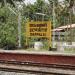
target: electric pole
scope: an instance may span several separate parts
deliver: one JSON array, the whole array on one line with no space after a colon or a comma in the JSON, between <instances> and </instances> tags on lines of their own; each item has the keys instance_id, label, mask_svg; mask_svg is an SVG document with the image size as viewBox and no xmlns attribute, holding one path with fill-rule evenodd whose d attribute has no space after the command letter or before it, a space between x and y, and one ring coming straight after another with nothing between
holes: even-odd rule
<instances>
[{"instance_id":1,"label":"electric pole","mask_svg":"<svg viewBox=\"0 0 75 75\"><path fill-rule=\"evenodd\" d=\"M56 20L55 8L55 2L53 1L52 0L53 4L53 30L55 27L56 21L55 18ZM55 31L53 31L52 43L53 48L55 48Z\"/></svg>"}]
</instances>

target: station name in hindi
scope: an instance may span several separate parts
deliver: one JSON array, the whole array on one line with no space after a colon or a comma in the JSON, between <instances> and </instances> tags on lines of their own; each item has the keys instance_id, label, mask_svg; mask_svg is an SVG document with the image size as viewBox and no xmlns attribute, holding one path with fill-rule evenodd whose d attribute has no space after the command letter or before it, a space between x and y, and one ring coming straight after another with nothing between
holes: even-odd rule
<instances>
[{"instance_id":1,"label":"station name in hindi","mask_svg":"<svg viewBox=\"0 0 75 75\"><path fill-rule=\"evenodd\" d=\"M40 28L35 27L37 28L30 28L30 32L47 32L47 28L38 27Z\"/></svg>"}]
</instances>

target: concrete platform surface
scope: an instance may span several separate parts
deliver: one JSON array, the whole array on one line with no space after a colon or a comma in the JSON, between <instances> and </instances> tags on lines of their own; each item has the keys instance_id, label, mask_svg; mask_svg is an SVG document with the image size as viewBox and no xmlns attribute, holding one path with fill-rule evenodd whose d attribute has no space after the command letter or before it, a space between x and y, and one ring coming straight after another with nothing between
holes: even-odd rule
<instances>
[{"instance_id":1,"label":"concrete platform surface","mask_svg":"<svg viewBox=\"0 0 75 75\"><path fill-rule=\"evenodd\" d=\"M0 49L0 53L12 53L25 54L32 54L45 55L54 55L67 56L75 56L75 53L71 52L66 52L62 51L64 52L56 51L36 51L32 50L34 51L21 50L4 50Z\"/></svg>"}]
</instances>

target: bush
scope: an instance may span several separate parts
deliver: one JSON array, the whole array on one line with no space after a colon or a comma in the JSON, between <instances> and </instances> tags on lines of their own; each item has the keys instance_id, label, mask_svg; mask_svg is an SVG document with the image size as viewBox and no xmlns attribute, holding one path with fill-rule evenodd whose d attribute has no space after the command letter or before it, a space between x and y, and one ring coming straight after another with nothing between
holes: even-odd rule
<instances>
[{"instance_id":1,"label":"bush","mask_svg":"<svg viewBox=\"0 0 75 75\"><path fill-rule=\"evenodd\" d=\"M6 42L3 47L5 50L13 50L17 48L15 43L10 42Z\"/></svg>"}]
</instances>

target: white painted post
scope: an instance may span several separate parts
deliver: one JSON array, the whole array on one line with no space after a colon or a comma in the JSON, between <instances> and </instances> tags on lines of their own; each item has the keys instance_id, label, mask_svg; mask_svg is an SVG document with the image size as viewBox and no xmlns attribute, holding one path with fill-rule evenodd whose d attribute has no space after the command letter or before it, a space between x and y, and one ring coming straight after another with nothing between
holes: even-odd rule
<instances>
[{"instance_id":1,"label":"white painted post","mask_svg":"<svg viewBox=\"0 0 75 75\"><path fill-rule=\"evenodd\" d=\"M56 17L55 12L55 2L53 1L52 0L53 4L53 28L55 28L55 15ZM55 31L53 31L52 43L53 48L55 48L55 43L54 45L55 41Z\"/></svg>"},{"instance_id":2,"label":"white painted post","mask_svg":"<svg viewBox=\"0 0 75 75\"><path fill-rule=\"evenodd\" d=\"M18 47L21 48L21 13L19 11L18 14L19 12L18 17Z\"/></svg>"}]
</instances>

